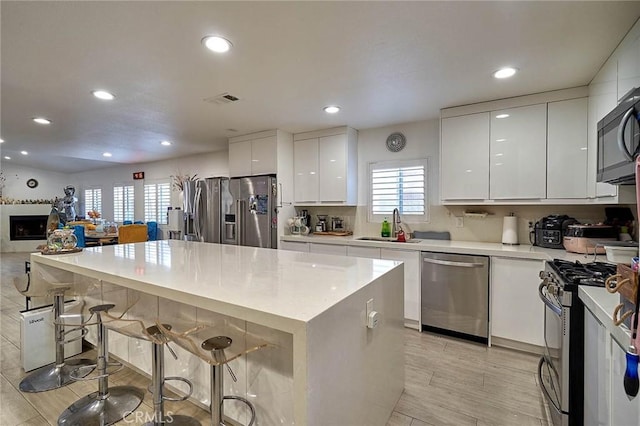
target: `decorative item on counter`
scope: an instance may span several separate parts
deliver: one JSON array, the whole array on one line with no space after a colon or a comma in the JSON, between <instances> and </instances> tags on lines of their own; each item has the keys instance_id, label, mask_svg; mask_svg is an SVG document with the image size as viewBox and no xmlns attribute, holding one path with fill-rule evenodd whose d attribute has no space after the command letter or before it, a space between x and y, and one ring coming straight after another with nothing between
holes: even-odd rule
<instances>
[{"instance_id":1,"label":"decorative item on counter","mask_svg":"<svg viewBox=\"0 0 640 426\"><path fill-rule=\"evenodd\" d=\"M518 218L513 214L515 213L510 213L509 216L505 216L503 220L502 244L507 245L519 245L518 238L517 228L518 224Z\"/></svg>"},{"instance_id":2,"label":"decorative item on counter","mask_svg":"<svg viewBox=\"0 0 640 426\"><path fill-rule=\"evenodd\" d=\"M406 242L406 236L404 231L401 227L400 229L397 236L397 242Z\"/></svg>"},{"instance_id":3,"label":"decorative item on counter","mask_svg":"<svg viewBox=\"0 0 640 426\"><path fill-rule=\"evenodd\" d=\"M381 237L390 237L391 233L391 227L389 222L388 221L387 217L385 217L382 223L381 230Z\"/></svg>"},{"instance_id":4,"label":"decorative item on counter","mask_svg":"<svg viewBox=\"0 0 640 426\"><path fill-rule=\"evenodd\" d=\"M52 231L49 235L47 239L47 247L48 251L53 252L58 252L69 251L75 249L77 245L77 238L74 233L73 229L68 228L66 229L56 229Z\"/></svg>"}]
</instances>

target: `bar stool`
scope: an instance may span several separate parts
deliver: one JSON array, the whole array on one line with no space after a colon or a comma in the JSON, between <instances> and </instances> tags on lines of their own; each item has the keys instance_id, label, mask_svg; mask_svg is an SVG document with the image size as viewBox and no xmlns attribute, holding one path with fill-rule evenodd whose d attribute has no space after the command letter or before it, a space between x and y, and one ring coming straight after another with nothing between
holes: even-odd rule
<instances>
[{"instance_id":1,"label":"bar stool","mask_svg":"<svg viewBox=\"0 0 640 426\"><path fill-rule=\"evenodd\" d=\"M251 413L251 419L248 426L254 425L256 418L255 408L251 402L245 398L233 395L224 395L224 386L223 365L227 368L234 382L238 380L228 363L241 356L268 346L268 343L232 325L211 326L204 324L180 324L171 329L166 328L163 324L157 323L158 328L168 338L184 349L199 357L210 365L211 383L211 417L213 426L226 425L223 421L224 410L223 404L224 400L236 400L246 404Z\"/></svg>"},{"instance_id":2,"label":"bar stool","mask_svg":"<svg viewBox=\"0 0 640 426\"><path fill-rule=\"evenodd\" d=\"M89 359L81 359L65 360L64 349L65 344L73 342L83 338L87 333L87 329L77 325L72 328L65 329L64 319L65 313L65 297L75 297L78 287L73 283L60 283L45 279L40 272L32 278L29 272L26 280L19 278L14 278L14 287L29 300L35 297L43 298L48 302L52 298L55 352L55 362L37 369L24 378L19 385L20 391L29 393L46 391L55 389L65 386L73 381L71 377L71 372L78 367L92 365L93 361ZM66 340L67 334L78 332L80 333L76 336ZM86 369L86 374L90 373L92 369Z\"/></svg>"},{"instance_id":3,"label":"bar stool","mask_svg":"<svg viewBox=\"0 0 640 426\"><path fill-rule=\"evenodd\" d=\"M123 368L123 364L116 362L110 364L108 349L108 335L105 323L111 320L106 314L116 306L113 304L102 304L88 308L89 316L84 325L97 325L97 348L98 352L97 361L91 367L79 367L71 374L72 380L98 380L98 390L78 400L69 406L58 418L58 425L110 425L115 423L131 413L141 404L144 394L143 390L130 386L120 386L109 388L108 383L108 376L115 373ZM96 368L98 375L94 377L88 377L84 370L89 368ZM112 366L116 370L108 371ZM95 322L90 322L95 316ZM119 317L123 316L127 309Z\"/></svg>"},{"instance_id":4,"label":"bar stool","mask_svg":"<svg viewBox=\"0 0 640 426\"><path fill-rule=\"evenodd\" d=\"M185 401L191 396L193 389L193 384L187 379L180 377L164 377L164 347L166 346L173 357L177 360L177 356L169 345L166 337L156 325L146 326L142 320L136 319L125 319L113 317L106 313L110 320L107 324L108 330L113 330L130 337L150 341L153 347L152 356L152 381L148 390L152 393L154 413L152 421L144 424L148 426L156 426L168 424L179 426L200 426L200 422L190 416L178 415L165 416L164 401ZM165 381L180 381L188 385L189 390L185 396L177 398L172 398L164 395L163 389ZM170 330L172 328L170 324L163 324L163 328Z\"/></svg>"}]
</instances>

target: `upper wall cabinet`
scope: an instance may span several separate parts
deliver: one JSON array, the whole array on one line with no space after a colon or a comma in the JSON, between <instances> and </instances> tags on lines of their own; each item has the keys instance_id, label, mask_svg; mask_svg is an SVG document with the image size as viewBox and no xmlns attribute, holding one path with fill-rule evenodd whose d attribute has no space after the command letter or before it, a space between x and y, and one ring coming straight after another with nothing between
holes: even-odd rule
<instances>
[{"instance_id":1,"label":"upper wall cabinet","mask_svg":"<svg viewBox=\"0 0 640 426\"><path fill-rule=\"evenodd\" d=\"M546 104L539 104L530 106L493 111L491 115L490 148L490 199L540 199L546 197L546 125L547 115Z\"/></svg>"},{"instance_id":2,"label":"upper wall cabinet","mask_svg":"<svg viewBox=\"0 0 640 426\"><path fill-rule=\"evenodd\" d=\"M331 205L355 205L357 201L357 130L345 127L299 134L294 135L294 202L299 205L312 205L316 204Z\"/></svg>"},{"instance_id":3,"label":"upper wall cabinet","mask_svg":"<svg viewBox=\"0 0 640 426\"><path fill-rule=\"evenodd\" d=\"M617 100L619 101L632 89L640 87L640 35L636 33L631 32L628 37L624 46L621 46L617 62Z\"/></svg>"},{"instance_id":4,"label":"upper wall cabinet","mask_svg":"<svg viewBox=\"0 0 640 426\"><path fill-rule=\"evenodd\" d=\"M582 98L548 103L547 142L547 199L561 199L566 198L583 199L587 198L587 162L588 158L587 135L587 115L588 101L586 97Z\"/></svg>"},{"instance_id":5,"label":"upper wall cabinet","mask_svg":"<svg viewBox=\"0 0 640 426\"><path fill-rule=\"evenodd\" d=\"M443 200L483 200L489 198L489 164L487 160L489 156L489 136L490 116L488 112L480 113L442 119L441 126L441 163L446 166L441 168L441 191Z\"/></svg>"},{"instance_id":6,"label":"upper wall cabinet","mask_svg":"<svg viewBox=\"0 0 640 426\"><path fill-rule=\"evenodd\" d=\"M274 132L274 135L264 136L258 134L243 136L229 139L229 173L230 177L236 177L277 173L277 136Z\"/></svg>"}]
</instances>

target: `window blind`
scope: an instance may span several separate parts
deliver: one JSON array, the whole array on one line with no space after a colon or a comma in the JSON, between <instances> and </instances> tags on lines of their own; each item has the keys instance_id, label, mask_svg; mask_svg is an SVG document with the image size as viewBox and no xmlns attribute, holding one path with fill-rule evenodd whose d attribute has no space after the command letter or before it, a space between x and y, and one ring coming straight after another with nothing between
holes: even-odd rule
<instances>
[{"instance_id":1,"label":"window blind","mask_svg":"<svg viewBox=\"0 0 640 426\"><path fill-rule=\"evenodd\" d=\"M411 216L415 219L427 216L426 169L426 164L424 160L417 161L412 160L404 162L391 162L371 163L370 168L370 214L374 216L390 216L396 207L403 217Z\"/></svg>"},{"instance_id":2,"label":"window blind","mask_svg":"<svg viewBox=\"0 0 640 426\"><path fill-rule=\"evenodd\" d=\"M114 206L114 220L118 222L122 222L126 220L134 220L134 185L123 185L121 186L114 186L113 190Z\"/></svg>"},{"instance_id":3,"label":"window blind","mask_svg":"<svg viewBox=\"0 0 640 426\"><path fill-rule=\"evenodd\" d=\"M89 217L88 212L91 211L97 211L102 213L101 196L101 188L89 188L84 190L84 199L85 213L85 217Z\"/></svg>"},{"instance_id":4,"label":"window blind","mask_svg":"<svg viewBox=\"0 0 640 426\"><path fill-rule=\"evenodd\" d=\"M151 221L155 221L159 224L167 224L167 210L170 205L170 185L167 181L162 183L148 184L144 184L144 218L145 222Z\"/></svg>"}]
</instances>

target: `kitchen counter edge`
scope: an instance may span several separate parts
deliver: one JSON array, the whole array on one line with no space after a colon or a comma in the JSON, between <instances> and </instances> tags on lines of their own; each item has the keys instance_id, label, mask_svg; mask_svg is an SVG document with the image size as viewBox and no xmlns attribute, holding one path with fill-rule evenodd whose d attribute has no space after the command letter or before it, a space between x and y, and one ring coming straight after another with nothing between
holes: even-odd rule
<instances>
[{"instance_id":1,"label":"kitchen counter edge","mask_svg":"<svg viewBox=\"0 0 640 426\"><path fill-rule=\"evenodd\" d=\"M560 259L571 261L590 262L594 260L594 254L589 255L567 252L562 249L550 249L527 245L504 245L500 243L477 242L448 240L436 240L420 239L420 242L411 242L405 243L363 240L357 240L363 236L306 236L287 235L280 237L280 241L299 242L366 247L374 247L390 249L438 252L464 254L491 256L537 260L547 260ZM606 261L605 255L598 255L596 261Z\"/></svg>"},{"instance_id":2,"label":"kitchen counter edge","mask_svg":"<svg viewBox=\"0 0 640 426\"><path fill-rule=\"evenodd\" d=\"M612 314L615 308L620 302L620 297L619 293L611 294L605 288L588 286L579 286L578 294L587 309L592 312L597 319L623 348L627 348L629 344L631 335L629 328L624 325L616 326L612 319Z\"/></svg>"}]
</instances>

